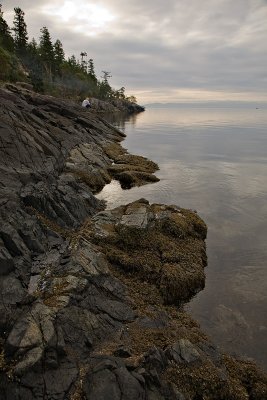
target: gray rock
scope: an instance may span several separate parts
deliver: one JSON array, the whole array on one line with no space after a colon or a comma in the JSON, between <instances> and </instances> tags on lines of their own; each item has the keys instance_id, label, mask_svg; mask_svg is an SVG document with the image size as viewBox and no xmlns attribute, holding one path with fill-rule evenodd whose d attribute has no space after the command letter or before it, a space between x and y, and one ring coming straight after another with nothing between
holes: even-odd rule
<instances>
[{"instance_id":1,"label":"gray rock","mask_svg":"<svg viewBox=\"0 0 267 400\"><path fill-rule=\"evenodd\" d=\"M42 338L42 334L40 330L38 325L30 314L17 321L11 332L8 337L7 344L10 351L19 351L20 353L25 352L30 349L36 347L42 346L43 343Z\"/></svg>"},{"instance_id":2,"label":"gray rock","mask_svg":"<svg viewBox=\"0 0 267 400\"><path fill-rule=\"evenodd\" d=\"M169 360L173 360L177 363L183 362L190 363L194 362L198 360L201 360L201 355L200 353L193 345L188 339L180 339L180 340L173 345L174 346L169 346L165 351L165 355Z\"/></svg>"},{"instance_id":3,"label":"gray rock","mask_svg":"<svg viewBox=\"0 0 267 400\"><path fill-rule=\"evenodd\" d=\"M17 363L14 368L14 373L16 376L20 376L24 374L29 370L34 368L33 367L41 360L43 353L43 349L40 347L36 347L27 351L22 360Z\"/></svg>"},{"instance_id":4,"label":"gray rock","mask_svg":"<svg viewBox=\"0 0 267 400\"><path fill-rule=\"evenodd\" d=\"M14 353L16 357L20 357L19 362L17 362L14 368L14 372L19 375L21 375L41 360L43 353L45 347L50 345L55 335L55 332L53 322L54 315L53 314L53 310L40 303L36 303L31 311L27 314L18 319L7 339L7 349L10 353Z\"/></svg>"},{"instance_id":5,"label":"gray rock","mask_svg":"<svg viewBox=\"0 0 267 400\"><path fill-rule=\"evenodd\" d=\"M118 384L121 391L121 399L124 400L144 400L145 398L145 391L139 380L137 379L130 373L128 371L125 367L121 367L117 369L114 372L117 378Z\"/></svg>"},{"instance_id":6,"label":"gray rock","mask_svg":"<svg viewBox=\"0 0 267 400\"><path fill-rule=\"evenodd\" d=\"M89 296L81 303L83 307L89 308L91 312L98 313L104 313L109 315L112 319L123 322L131 322L136 318L136 313L126 304L116 300L112 300L100 295L93 295Z\"/></svg>"},{"instance_id":7,"label":"gray rock","mask_svg":"<svg viewBox=\"0 0 267 400\"><path fill-rule=\"evenodd\" d=\"M22 286L20 281L14 276L10 275L2 278L0 282L0 290L2 298L2 301L5 306L9 304L12 305L16 305L14 304L19 303L25 298L26 294L26 291Z\"/></svg>"},{"instance_id":8,"label":"gray rock","mask_svg":"<svg viewBox=\"0 0 267 400\"><path fill-rule=\"evenodd\" d=\"M147 209L145 206L141 206L137 208L133 205L128 207L127 210L126 214L122 215L122 217L120 221L120 224L128 227L132 227L136 228L143 229L147 227L148 221Z\"/></svg>"},{"instance_id":9,"label":"gray rock","mask_svg":"<svg viewBox=\"0 0 267 400\"><path fill-rule=\"evenodd\" d=\"M38 285L41 279L41 275L32 275L30 278L29 284L28 287L28 293L31 294L35 293L37 291L38 287Z\"/></svg>"},{"instance_id":10,"label":"gray rock","mask_svg":"<svg viewBox=\"0 0 267 400\"><path fill-rule=\"evenodd\" d=\"M99 400L104 399L111 400L115 399L130 400L145 400L145 391L142 384L137 378L128 371L122 363L118 363L114 360L105 358L99 361L95 360L95 366L90 373L86 376L84 384L84 389L87 399L92 399Z\"/></svg>"},{"instance_id":11,"label":"gray rock","mask_svg":"<svg viewBox=\"0 0 267 400\"><path fill-rule=\"evenodd\" d=\"M58 312L57 323L57 330L61 333L60 340L62 344L59 345L63 348L67 345L69 345L84 356L92 346L93 343L98 333L101 328L105 329L105 324L101 325L101 321L99 318L89 311L76 306L70 306Z\"/></svg>"},{"instance_id":12,"label":"gray rock","mask_svg":"<svg viewBox=\"0 0 267 400\"><path fill-rule=\"evenodd\" d=\"M105 275L109 273L108 264L102 253L99 252L92 244L85 240L81 240L79 246L77 250L73 256L73 260L75 260L83 269L87 276L94 276Z\"/></svg>"},{"instance_id":13,"label":"gray rock","mask_svg":"<svg viewBox=\"0 0 267 400\"><path fill-rule=\"evenodd\" d=\"M0 237L1 237L4 244L9 253L14 257L16 256L20 256L26 252L27 251L24 244L16 230L10 225L9 224L5 224L5 225L1 227L0 233Z\"/></svg>"},{"instance_id":14,"label":"gray rock","mask_svg":"<svg viewBox=\"0 0 267 400\"><path fill-rule=\"evenodd\" d=\"M145 367L145 369L152 373L153 377L155 377L155 371L156 373L160 373L163 371L167 364L167 360L166 356L162 350L155 347L153 347L146 353L144 359L143 363Z\"/></svg>"},{"instance_id":15,"label":"gray rock","mask_svg":"<svg viewBox=\"0 0 267 400\"><path fill-rule=\"evenodd\" d=\"M180 339L179 343L180 345L180 352L182 359L188 363L193 362L200 359L201 358L199 353L192 344L189 340L185 339Z\"/></svg>"},{"instance_id":16,"label":"gray rock","mask_svg":"<svg viewBox=\"0 0 267 400\"><path fill-rule=\"evenodd\" d=\"M47 399L64 400L68 398L69 396L70 389L74 384L77 380L78 376L78 370L76 366L71 363L63 363L60 368L56 369L50 369L46 371L44 375L45 391Z\"/></svg>"},{"instance_id":17,"label":"gray rock","mask_svg":"<svg viewBox=\"0 0 267 400\"><path fill-rule=\"evenodd\" d=\"M14 261L11 255L5 246L3 241L0 237L0 275L5 275L7 274L13 270L15 265L14 262Z\"/></svg>"},{"instance_id":18,"label":"gray rock","mask_svg":"<svg viewBox=\"0 0 267 400\"><path fill-rule=\"evenodd\" d=\"M105 369L93 374L88 376L84 385L84 390L86 397L86 399L91 400L91 399L100 400L104 399L107 400L121 400L121 392L118 384L116 375L112 371Z\"/></svg>"}]
</instances>

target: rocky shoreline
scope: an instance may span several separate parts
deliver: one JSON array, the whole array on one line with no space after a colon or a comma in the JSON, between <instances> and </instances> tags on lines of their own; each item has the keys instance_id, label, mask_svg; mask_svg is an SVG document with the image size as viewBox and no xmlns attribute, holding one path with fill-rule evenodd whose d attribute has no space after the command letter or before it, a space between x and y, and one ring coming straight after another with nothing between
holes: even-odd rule
<instances>
[{"instance_id":1,"label":"rocky shoreline","mask_svg":"<svg viewBox=\"0 0 267 400\"><path fill-rule=\"evenodd\" d=\"M125 135L106 122L99 114L97 106L86 111L73 102L40 95L14 85L8 85L0 90L0 183L1 187L0 230L0 398L4 400L60 399L129 400L197 400L201 399L232 400L263 400L267 398L267 377L254 363L221 354L184 310L182 304L205 286L204 269L207 263L205 250L206 226L195 212L178 207L149 203L144 199L107 211L103 202L93 195L113 179L117 179L123 188L155 182L157 165L143 157L130 155L120 144Z\"/></svg>"}]
</instances>

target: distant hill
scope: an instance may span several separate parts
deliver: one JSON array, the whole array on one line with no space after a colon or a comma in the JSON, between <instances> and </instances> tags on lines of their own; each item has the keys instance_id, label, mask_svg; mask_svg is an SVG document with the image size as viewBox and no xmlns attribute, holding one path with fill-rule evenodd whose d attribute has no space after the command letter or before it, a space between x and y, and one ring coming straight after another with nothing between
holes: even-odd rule
<instances>
[{"instance_id":1,"label":"distant hill","mask_svg":"<svg viewBox=\"0 0 267 400\"><path fill-rule=\"evenodd\" d=\"M147 108L259 108L257 109L263 108L267 108L267 103L265 102L259 102L239 101L241 102L235 101L215 101L213 102L192 102L184 103L186 102L155 103L151 103L145 104L146 109Z\"/></svg>"}]
</instances>

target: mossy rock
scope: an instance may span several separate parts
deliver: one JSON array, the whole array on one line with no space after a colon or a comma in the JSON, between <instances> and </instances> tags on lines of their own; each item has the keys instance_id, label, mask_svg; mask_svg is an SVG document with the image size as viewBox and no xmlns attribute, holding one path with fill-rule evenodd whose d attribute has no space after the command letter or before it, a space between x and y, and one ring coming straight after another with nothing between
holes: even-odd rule
<instances>
[{"instance_id":1,"label":"mossy rock","mask_svg":"<svg viewBox=\"0 0 267 400\"><path fill-rule=\"evenodd\" d=\"M115 161L118 159L127 152L119 143L111 143L107 145L106 145L103 149L109 158Z\"/></svg>"},{"instance_id":2,"label":"mossy rock","mask_svg":"<svg viewBox=\"0 0 267 400\"><path fill-rule=\"evenodd\" d=\"M162 211L161 206L135 202L125 207L120 207L114 210L113 218L117 216L118 220L112 233L104 238L96 236L94 239L106 255L110 263L125 273L133 273L143 280L155 285L160 291L166 304L179 304L190 299L193 295L204 287L205 281L204 268L207 262L204 239L207 229L205 224L195 213L188 211L184 212L173 207L165 207ZM137 222L140 215L147 220L144 228L131 226L120 223L126 219L122 216L130 216L134 217L125 220L133 222L135 214ZM104 226L108 233L106 220Z\"/></svg>"},{"instance_id":3,"label":"mossy rock","mask_svg":"<svg viewBox=\"0 0 267 400\"><path fill-rule=\"evenodd\" d=\"M149 183L157 182L160 180L153 173L159 169L157 164L150 160L144 157L135 155L131 155L117 143L113 143L104 147L104 151L113 162L113 164L108 167L108 171L111 176L115 179L119 181L123 189L128 189L134 186L140 186Z\"/></svg>"},{"instance_id":4,"label":"mossy rock","mask_svg":"<svg viewBox=\"0 0 267 400\"><path fill-rule=\"evenodd\" d=\"M99 169L93 173L90 173L86 171L80 170L72 171L73 175L86 184L91 189L93 193L97 193L98 192L108 183L110 183L111 179L110 175L106 171L102 169Z\"/></svg>"}]
</instances>

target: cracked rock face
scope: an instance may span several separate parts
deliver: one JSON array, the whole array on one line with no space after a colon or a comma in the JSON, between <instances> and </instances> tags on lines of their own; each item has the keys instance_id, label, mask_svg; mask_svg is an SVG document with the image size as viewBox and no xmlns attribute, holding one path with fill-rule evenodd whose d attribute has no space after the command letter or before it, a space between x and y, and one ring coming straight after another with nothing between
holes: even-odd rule
<instances>
[{"instance_id":1,"label":"cracked rock face","mask_svg":"<svg viewBox=\"0 0 267 400\"><path fill-rule=\"evenodd\" d=\"M0 398L4 400L77 400L81 399L108 400L163 400L219 399L226 400L246 399L261 400L266 398L267 378L251 364L223 357L207 339L196 324L183 310L181 305L204 286L205 249L206 225L194 212L177 207L148 203L145 199L105 212L104 205L92 195L113 178L118 179L125 188L155 180L151 177L157 166L153 162L138 156L131 156L118 144L124 136L92 111L85 110L73 103L34 93L11 85L8 89L0 89L0 291Z\"/></svg>"}]
</instances>

